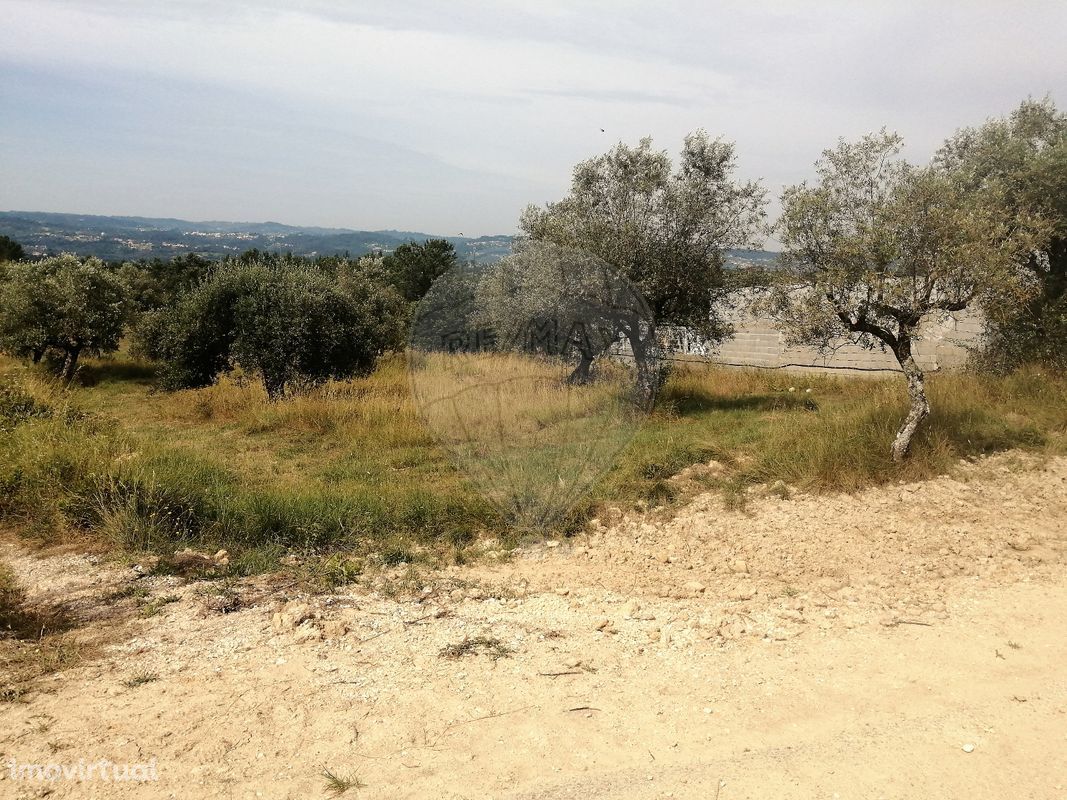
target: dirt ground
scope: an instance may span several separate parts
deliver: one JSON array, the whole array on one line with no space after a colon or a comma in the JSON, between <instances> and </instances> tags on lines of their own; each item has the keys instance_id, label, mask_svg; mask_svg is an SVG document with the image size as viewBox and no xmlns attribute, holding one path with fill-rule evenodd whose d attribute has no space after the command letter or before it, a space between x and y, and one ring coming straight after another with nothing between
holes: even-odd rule
<instances>
[{"instance_id":1,"label":"dirt ground","mask_svg":"<svg viewBox=\"0 0 1067 800\"><path fill-rule=\"evenodd\" d=\"M716 496L700 495L680 511L605 518L577 539L529 545L508 556L493 547L477 565L419 574L402 566L380 579L382 585L325 597L288 596L285 586L232 613L220 613L230 595L174 578L144 578L80 554L33 556L10 542L0 548L38 603L57 597L76 608L125 586L144 587L159 613L87 624L120 628L100 658L54 676L22 702L0 704L0 798L312 798L329 796L324 771L360 780L343 797L562 800L566 798L1067 798L1067 462L1008 454L960 466L951 477L839 496L754 497L743 511L725 511ZM142 783L19 779L8 764L94 762L104 758L121 763L155 763L159 780ZM413 586L413 592L391 599L389 586ZM236 588L251 603L254 586Z\"/></svg>"}]
</instances>

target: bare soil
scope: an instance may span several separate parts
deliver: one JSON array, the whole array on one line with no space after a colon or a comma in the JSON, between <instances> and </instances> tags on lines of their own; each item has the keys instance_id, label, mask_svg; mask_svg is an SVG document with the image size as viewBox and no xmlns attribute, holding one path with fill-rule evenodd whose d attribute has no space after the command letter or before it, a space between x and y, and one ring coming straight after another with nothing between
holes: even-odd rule
<instances>
[{"instance_id":1,"label":"bare soil","mask_svg":"<svg viewBox=\"0 0 1067 800\"><path fill-rule=\"evenodd\" d=\"M1007 454L958 467L951 477L845 495L752 496L744 511L725 511L716 495L700 495L681 510L607 517L573 540L532 544L507 555L490 542L479 564L428 573L402 566L353 591L307 599L251 582L234 588L137 574L80 554L40 556L9 542L0 549L36 602L59 598L84 609L128 586L145 587L138 609L156 599L153 616L103 614L82 624L91 635L111 634L99 657L45 679L24 701L0 704L0 798L312 798L329 796L324 770L361 781L344 798L720 798L1067 798L1067 461ZM104 759L127 764L156 760L159 782L133 783L20 780L10 774L8 762L73 764Z\"/></svg>"}]
</instances>

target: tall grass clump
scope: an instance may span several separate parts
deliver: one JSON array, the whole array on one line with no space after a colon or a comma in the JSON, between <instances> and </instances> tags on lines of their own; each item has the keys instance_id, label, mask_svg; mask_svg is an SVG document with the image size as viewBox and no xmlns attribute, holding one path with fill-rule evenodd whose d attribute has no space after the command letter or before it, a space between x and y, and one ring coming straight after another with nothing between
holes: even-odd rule
<instances>
[{"instance_id":1,"label":"tall grass clump","mask_svg":"<svg viewBox=\"0 0 1067 800\"><path fill-rule=\"evenodd\" d=\"M0 393L0 488L0 517L20 522L31 531L54 533L79 517L78 510L93 493L99 480L132 452L129 443L113 424L88 416L74 406L64 392L48 381L25 379L8 383Z\"/></svg>"},{"instance_id":2,"label":"tall grass clump","mask_svg":"<svg viewBox=\"0 0 1067 800\"><path fill-rule=\"evenodd\" d=\"M23 628L25 620L25 613L23 609L24 594L12 570L5 564L0 561L0 637L11 635Z\"/></svg>"}]
</instances>

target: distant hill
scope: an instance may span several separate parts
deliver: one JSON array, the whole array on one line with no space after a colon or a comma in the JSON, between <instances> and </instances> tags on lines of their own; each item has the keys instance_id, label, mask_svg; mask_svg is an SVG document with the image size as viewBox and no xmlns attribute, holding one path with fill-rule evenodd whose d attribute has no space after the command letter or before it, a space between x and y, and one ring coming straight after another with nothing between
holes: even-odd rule
<instances>
[{"instance_id":1,"label":"distant hill","mask_svg":"<svg viewBox=\"0 0 1067 800\"><path fill-rule=\"evenodd\" d=\"M452 242L461 258L486 263L495 262L510 252L514 239L511 235L474 237L444 236L412 231L367 231L339 228L293 226L275 222L190 221L178 219L15 211L0 212L0 233L17 240L32 257L64 252L96 256L109 260L121 260L159 257L168 258L181 253L195 253L211 257L239 253L252 248L273 252L291 252L296 255L311 256L345 254L356 256L378 251L389 252L405 242L441 238ZM750 264L769 266L777 254L764 251L736 250L728 252L727 266Z\"/></svg>"},{"instance_id":2,"label":"distant hill","mask_svg":"<svg viewBox=\"0 0 1067 800\"><path fill-rule=\"evenodd\" d=\"M340 228L302 227L273 222L188 221L179 219L91 215L39 212L10 211L0 213L0 232L20 242L30 256L69 252L112 260L160 257L167 258L180 253L194 253L214 257L242 252L252 248L309 256L343 254L360 255L376 251L389 252L405 242L441 237L451 241L462 258L474 258L479 261L495 261L510 251L513 237L508 235L478 237L446 236L404 231L364 231Z\"/></svg>"}]
</instances>

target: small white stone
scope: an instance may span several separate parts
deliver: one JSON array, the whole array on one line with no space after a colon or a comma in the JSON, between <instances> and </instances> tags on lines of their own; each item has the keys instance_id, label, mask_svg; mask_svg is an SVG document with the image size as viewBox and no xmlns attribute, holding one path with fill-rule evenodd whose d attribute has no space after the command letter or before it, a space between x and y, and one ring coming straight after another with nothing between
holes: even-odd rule
<instances>
[{"instance_id":1,"label":"small white stone","mask_svg":"<svg viewBox=\"0 0 1067 800\"><path fill-rule=\"evenodd\" d=\"M964 752L969 753L973 752L975 748L975 744L968 743L964 744L962 748Z\"/></svg>"}]
</instances>

